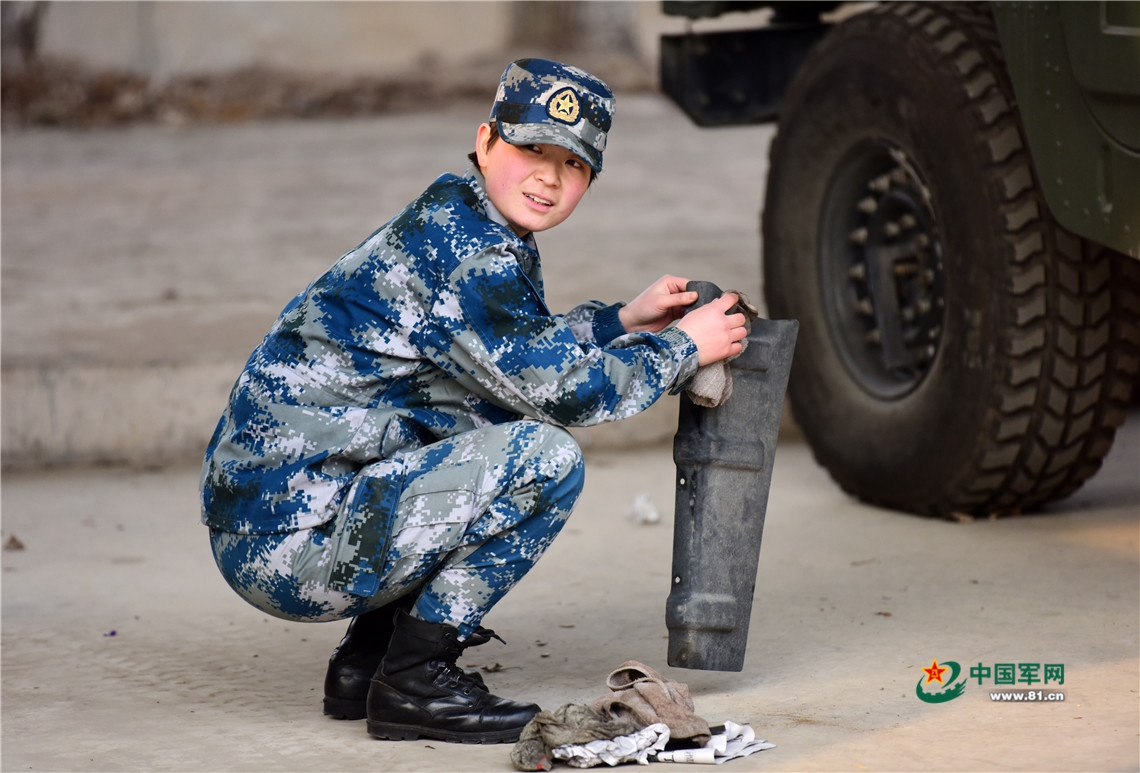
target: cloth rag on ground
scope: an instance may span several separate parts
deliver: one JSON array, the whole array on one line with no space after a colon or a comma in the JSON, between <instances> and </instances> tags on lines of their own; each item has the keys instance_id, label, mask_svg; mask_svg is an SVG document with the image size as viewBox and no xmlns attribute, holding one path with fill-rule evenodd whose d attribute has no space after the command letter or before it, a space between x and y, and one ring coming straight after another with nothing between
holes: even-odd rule
<instances>
[{"instance_id":1,"label":"cloth rag on ground","mask_svg":"<svg viewBox=\"0 0 1140 773\"><path fill-rule=\"evenodd\" d=\"M692 739L702 744L711 735L708 723L696 714L687 685L667 679L648 666L636 661L627 661L607 676L607 685L612 692L599 698L592 704L593 708L615 716L632 718L641 727L664 722L669 728L672 739Z\"/></svg>"},{"instance_id":2,"label":"cloth rag on ground","mask_svg":"<svg viewBox=\"0 0 1140 773\"><path fill-rule=\"evenodd\" d=\"M737 355L700 367L686 391L693 403L702 407L715 408L725 403L731 395L733 386L731 372L729 363L740 355ZM743 313L746 318L745 328L751 333L751 323L760 316L758 310L742 292L732 290L727 292L736 294L739 299L725 314ZM745 349L749 343L746 337L741 343Z\"/></svg>"},{"instance_id":3,"label":"cloth rag on ground","mask_svg":"<svg viewBox=\"0 0 1140 773\"><path fill-rule=\"evenodd\" d=\"M524 728L510 755L516 769L522 771L550 771L557 760L577 769L634 762L642 765L657 761L716 764L775 746L757 738L749 726L728 722L713 729L695 713L687 685L667 679L653 669L637 661L627 661L608 675L606 682L611 692L589 705L568 703L552 711L540 711Z\"/></svg>"},{"instance_id":4,"label":"cloth rag on ground","mask_svg":"<svg viewBox=\"0 0 1140 773\"><path fill-rule=\"evenodd\" d=\"M525 771L551 770L554 751L556 747L583 745L595 741L609 741L615 738L630 736L644 727L628 716L614 716L586 705L570 703L551 711L541 711L526 725L511 752L511 759L517 770Z\"/></svg>"}]
</instances>

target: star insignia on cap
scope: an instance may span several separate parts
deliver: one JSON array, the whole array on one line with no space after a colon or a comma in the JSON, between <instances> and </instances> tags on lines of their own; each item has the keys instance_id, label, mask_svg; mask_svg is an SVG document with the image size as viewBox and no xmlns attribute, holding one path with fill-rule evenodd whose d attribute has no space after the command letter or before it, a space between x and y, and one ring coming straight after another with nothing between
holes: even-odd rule
<instances>
[{"instance_id":1,"label":"star insignia on cap","mask_svg":"<svg viewBox=\"0 0 1140 773\"><path fill-rule=\"evenodd\" d=\"M557 120L568 123L575 123L578 119L580 109L578 97L572 88L567 87L554 94L548 101L547 108L549 115Z\"/></svg>"}]
</instances>

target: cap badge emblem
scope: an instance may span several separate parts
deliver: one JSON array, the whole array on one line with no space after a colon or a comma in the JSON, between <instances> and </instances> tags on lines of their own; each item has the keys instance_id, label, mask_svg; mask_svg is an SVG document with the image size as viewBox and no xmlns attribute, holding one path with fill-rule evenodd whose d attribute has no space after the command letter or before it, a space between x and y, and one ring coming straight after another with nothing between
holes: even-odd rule
<instances>
[{"instance_id":1,"label":"cap badge emblem","mask_svg":"<svg viewBox=\"0 0 1140 773\"><path fill-rule=\"evenodd\" d=\"M547 102L547 111L551 117L559 121L571 124L576 123L579 117L580 107L578 97L572 88L567 87L555 93Z\"/></svg>"}]
</instances>

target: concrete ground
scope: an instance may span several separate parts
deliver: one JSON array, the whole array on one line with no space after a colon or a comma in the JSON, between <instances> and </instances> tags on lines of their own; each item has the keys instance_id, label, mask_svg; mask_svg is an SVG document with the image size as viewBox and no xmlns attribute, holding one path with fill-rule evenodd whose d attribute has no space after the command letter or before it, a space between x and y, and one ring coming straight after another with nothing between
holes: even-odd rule
<instances>
[{"instance_id":1,"label":"concrete ground","mask_svg":"<svg viewBox=\"0 0 1140 773\"><path fill-rule=\"evenodd\" d=\"M1139 769L1138 539L1140 416L1132 416L1100 476L1049 515L967 523L921 519L856 504L837 490L800 442L784 442L777 452L744 671L731 674L667 668L664 604L670 585L673 468L668 447L589 454L586 492L566 529L534 571L485 621L506 639L468 650L461 664L482 668L495 693L552 707L602 696L606 674L627 659L637 659L690 686L698 714L715 723L727 719L750 724L777 747L727 764L727 771L903 771L1133 771ZM361 722L335 721L320 714L321 685L327 658L343 632L344 624L294 624L267 617L233 595L212 565L203 528L196 523L196 470L184 467L150 472L107 471L8 474L3 483L4 540L17 538L25 549L3 551L2 768L7 771L508 771L510 747L374 741ZM931 705L916 697L916 684L934 660L960 662L964 674L976 664L1019 663L1064 665L1063 702L995 703L988 698L993 679L970 682L960 699ZM636 495L645 493L664 515L658 525L637 524L628 513Z\"/></svg>"},{"instance_id":2,"label":"concrete ground","mask_svg":"<svg viewBox=\"0 0 1140 773\"><path fill-rule=\"evenodd\" d=\"M5 133L3 140L3 424L0 766L5 770L379 770L406 771L509 770L508 747L373 741L360 722L336 722L319 713L326 659L343 632L343 624L294 625L262 615L229 591L212 565L197 511L197 458L245 357L290 296L446 169L459 169L486 105L457 105L441 111L371 120L120 131ZM748 723L777 747L731 764L729 770L1139 770L1140 716L1140 415L1131 416L1099 477L1047 515L968 524L919 519L860 505L837 490L793 432L784 434L777 454L744 672L718 673L666 668L664 602L669 589L673 471L668 445L677 407L668 402L635 421L580 433L588 458L587 488L571 523L538 567L485 621L507 640L468 651L464 664L483 668L495 692L552 706L599 697L607 673L626 659L638 659L689 685L701 716ZM551 306L563 310L582 298L627 299L666 270L760 294L757 223L770 128L699 130L658 98L623 99L604 175L568 223L540 238ZM961 698L937 705L918 700L915 686L933 660L991 668L1002 663L1064 666L1064 684L1031 685L1065 692L1064 702L995 703L987 696L994 680L971 680ZM637 524L628 513L639 493L648 496L664 516L656 525Z\"/></svg>"}]
</instances>

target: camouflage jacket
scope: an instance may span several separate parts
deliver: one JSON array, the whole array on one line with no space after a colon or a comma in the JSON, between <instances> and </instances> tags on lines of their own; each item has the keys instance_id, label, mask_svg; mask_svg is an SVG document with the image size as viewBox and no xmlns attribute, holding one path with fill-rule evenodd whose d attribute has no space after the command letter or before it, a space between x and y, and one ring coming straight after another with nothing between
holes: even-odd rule
<instances>
[{"instance_id":1,"label":"camouflage jacket","mask_svg":"<svg viewBox=\"0 0 1140 773\"><path fill-rule=\"evenodd\" d=\"M474 428L527 417L563 426L586 426L629 417L651 406L666 390L680 391L697 371L696 347L689 336L672 326L657 334L625 334L615 305L588 302L563 315L552 314L545 305L538 252L504 225L486 196L481 175L472 167L464 176L442 175L417 199L329 269L287 305L238 378L206 452L201 481L203 523L224 531L254 534L307 529L332 519L356 472L362 467Z\"/></svg>"}]
</instances>

